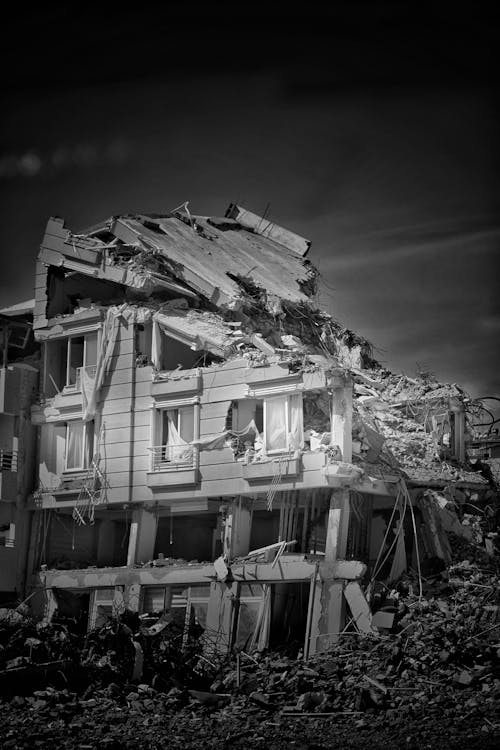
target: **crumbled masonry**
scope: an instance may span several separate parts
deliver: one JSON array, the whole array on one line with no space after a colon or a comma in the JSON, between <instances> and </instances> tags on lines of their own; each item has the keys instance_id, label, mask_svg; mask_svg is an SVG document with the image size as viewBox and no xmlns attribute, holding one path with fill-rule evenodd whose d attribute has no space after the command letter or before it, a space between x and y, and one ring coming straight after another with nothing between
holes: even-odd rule
<instances>
[{"instance_id":1,"label":"crumbled masonry","mask_svg":"<svg viewBox=\"0 0 500 750\"><path fill-rule=\"evenodd\" d=\"M318 734L318 747L330 748L328 737L342 738L343 747L360 747L387 734L392 747L404 745L414 749L422 742L436 742L446 730L446 748L481 739L482 747L492 747L500 737L500 677L498 561L454 536L452 542L454 561L448 568L433 572L426 580L422 599L417 594L419 581L406 575L390 590L380 587L373 593L378 612L392 613L394 624L376 639L351 632L331 651L305 663L282 652L240 653L223 660L204 659L196 639L182 652L182 630L177 622L159 620L156 634L150 635L151 625L127 615L85 636L74 632L75 623L63 621L41 626L16 611L3 611L0 626L5 747L23 747L23 739L35 736L42 742L68 748L132 745L139 748L155 747L168 740L170 747L199 747L200 735L206 747L268 743L285 749L291 741L306 743L308 733ZM134 641L143 651L143 672L132 681L135 657ZM64 665L64 672L50 669L51 664Z\"/></svg>"}]
</instances>

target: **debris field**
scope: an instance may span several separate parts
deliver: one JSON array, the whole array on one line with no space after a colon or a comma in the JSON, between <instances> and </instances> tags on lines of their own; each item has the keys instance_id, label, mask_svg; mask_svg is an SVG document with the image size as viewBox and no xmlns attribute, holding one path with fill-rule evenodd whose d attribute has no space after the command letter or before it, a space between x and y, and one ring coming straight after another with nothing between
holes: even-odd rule
<instances>
[{"instance_id":1,"label":"debris field","mask_svg":"<svg viewBox=\"0 0 500 750\"><path fill-rule=\"evenodd\" d=\"M73 622L35 623L20 609L0 611L0 657L4 748L57 747L86 749L107 748L273 747L280 748L436 747L494 747L500 738L500 618L497 556L488 556L482 549L452 535L453 564L424 578L421 596L417 580L406 574L389 590L381 585L373 591L373 608L386 615L386 627L375 636L364 636L348 629L330 651L305 662L292 648L278 652L240 652L225 659L204 656L202 639L183 644L182 628L168 616L162 616L152 625L130 612L88 634L78 633Z\"/></svg>"}]
</instances>

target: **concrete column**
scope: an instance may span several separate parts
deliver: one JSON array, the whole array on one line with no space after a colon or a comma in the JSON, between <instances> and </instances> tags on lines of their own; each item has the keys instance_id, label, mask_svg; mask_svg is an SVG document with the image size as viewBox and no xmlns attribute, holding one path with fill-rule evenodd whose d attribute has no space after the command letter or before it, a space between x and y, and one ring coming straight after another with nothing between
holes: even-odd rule
<instances>
[{"instance_id":1,"label":"concrete column","mask_svg":"<svg viewBox=\"0 0 500 750\"><path fill-rule=\"evenodd\" d=\"M220 582L212 582L210 588L210 596L208 604L205 636L206 640L205 649L207 655L214 652L223 654L228 652L232 644L237 584L228 585Z\"/></svg>"},{"instance_id":2,"label":"concrete column","mask_svg":"<svg viewBox=\"0 0 500 750\"><path fill-rule=\"evenodd\" d=\"M350 382L343 387L335 387L332 392L331 411L331 441L332 445L337 445L340 449L343 461L347 463L352 463L352 383Z\"/></svg>"},{"instance_id":3,"label":"concrete column","mask_svg":"<svg viewBox=\"0 0 500 750\"><path fill-rule=\"evenodd\" d=\"M127 565L130 566L139 563L147 562L153 558L156 539L157 525L158 521L156 513L148 509L143 508L135 511L133 511L130 529L127 559Z\"/></svg>"},{"instance_id":4,"label":"concrete column","mask_svg":"<svg viewBox=\"0 0 500 750\"><path fill-rule=\"evenodd\" d=\"M325 563L333 563L339 559L345 559L347 546L350 510L349 490L345 489L339 489L332 492L328 517L326 542L325 551Z\"/></svg>"},{"instance_id":5,"label":"concrete column","mask_svg":"<svg viewBox=\"0 0 500 750\"><path fill-rule=\"evenodd\" d=\"M97 538L97 566L112 566L115 562L114 557L114 553L116 542L117 527L115 521L108 519L104 519L99 523Z\"/></svg>"},{"instance_id":6,"label":"concrete column","mask_svg":"<svg viewBox=\"0 0 500 750\"><path fill-rule=\"evenodd\" d=\"M248 503L240 498L233 502L230 514L231 520L231 536L230 557L233 558L246 555L250 550L251 518L251 511Z\"/></svg>"},{"instance_id":7,"label":"concrete column","mask_svg":"<svg viewBox=\"0 0 500 750\"><path fill-rule=\"evenodd\" d=\"M321 614L316 624L317 634L314 645L317 651L325 651L338 640L340 633L345 625L346 605L343 593L345 582L334 578L334 564L340 559L344 559L346 554L350 513L349 490L341 489L333 492L330 501L324 562L321 567L322 586L321 603Z\"/></svg>"}]
</instances>

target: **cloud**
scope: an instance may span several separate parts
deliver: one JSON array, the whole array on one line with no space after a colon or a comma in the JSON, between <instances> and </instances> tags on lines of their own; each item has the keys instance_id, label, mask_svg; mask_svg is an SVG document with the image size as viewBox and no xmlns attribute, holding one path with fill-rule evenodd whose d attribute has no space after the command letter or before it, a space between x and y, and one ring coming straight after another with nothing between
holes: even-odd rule
<instances>
[{"instance_id":1,"label":"cloud","mask_svg":"<svg viewBox=\"0 0 500 750\"><path fill-rule=\"evenodd\" d=\"M51 150L44 153L38 149L32 148L19 153L7 153L0 156L0 180L25 179L31 179L44 175L54 176L62 172L73 170L79 171L101 166L119 166L129 161L132 155L131 143L127 140L122 138L115 138L104 144L99 144L83 141L69 146L62 144Z\"/></svg>"}]
</instances>

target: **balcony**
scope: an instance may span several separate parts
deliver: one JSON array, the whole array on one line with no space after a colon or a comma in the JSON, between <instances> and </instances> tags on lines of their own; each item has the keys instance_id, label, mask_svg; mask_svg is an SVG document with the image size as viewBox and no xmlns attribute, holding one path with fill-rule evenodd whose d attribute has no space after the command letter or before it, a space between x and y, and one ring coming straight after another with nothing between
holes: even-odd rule
<instances>
[{"instance_id":1,"label":"balcony","mask_svg":"<svg viewBox=\"0 0 500 750\"><path fill-rule=\"evenodd\" d=\"M198 449L186 443L154 446L151 450L152 459L151 470L147 475L147 484L151 489L179 486L192 486L197 484L199 480L198 473Z\"/></svg>"},{"instance_id":2,"label":"balcony","mask_svg":"<svg viewBox=\"0 0 500 750\"><path fill-rule=\"evenodd\" d=\"M259 461L242 465L242 477L250 483L255 482L268 482L271 480L279 478L285 480L289 478L297 476L301 470L301 464L299 456L288 454L280 454L282 455L270 456L264 461Z\"/></svg>"}]
</instances>

